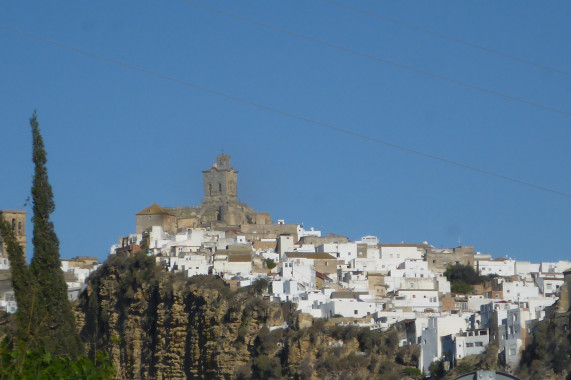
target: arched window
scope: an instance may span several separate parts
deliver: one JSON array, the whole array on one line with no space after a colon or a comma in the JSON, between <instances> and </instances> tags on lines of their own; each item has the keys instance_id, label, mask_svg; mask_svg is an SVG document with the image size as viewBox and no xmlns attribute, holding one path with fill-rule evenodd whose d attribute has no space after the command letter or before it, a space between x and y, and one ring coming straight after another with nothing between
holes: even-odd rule
<instances>
[{"instance_id":1,"label":"arched window","mask_svg":"<svg viewBox=\"0 0 571 380\"><path fill-rule=\"evenodd\" d=\"M219 192L222 192L222 185L223 184L219 183Z\"/></svg>"},{"instance_id":2,"label":"arched window","mask_svg":"<svg viewBox=\"0 0 571 380\"><path fill-rule=\"evenodd\" d=\"M21 235L22 233L22 222L18 222L18 234Z\"/></svg>"},{"instance_id":3,"label":"arched window","mask_svg":"<svg viewBox=\"0 0 571 380\"><path fill-rule=\"evenodd\" d=\"M209 195L212 195L212 184L209 184Z\"/></svg>"},{"instance_id":4,"label":"arched window","mask_svg":"<svg viewBox=\"0 0 571 380\"><path fill-rule=\"evenodd\" d=\"M16 220L14 219L12 219L12 230L15 231L16 224Z\"/></svg>"}]
</instances>

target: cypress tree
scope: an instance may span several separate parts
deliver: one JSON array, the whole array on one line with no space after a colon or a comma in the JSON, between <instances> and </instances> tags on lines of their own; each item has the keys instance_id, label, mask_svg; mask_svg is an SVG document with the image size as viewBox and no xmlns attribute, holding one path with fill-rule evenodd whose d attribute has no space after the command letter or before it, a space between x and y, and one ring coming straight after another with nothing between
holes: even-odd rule
<instances>
[{"instance_id":1,"label":"cypress tree","mask_svg":"<svg viewBox=\"0 0 571 380\"><path fill-rule=\"evenodd\" d=\"M16 328L16 336L18 340L24 341L30 343L29 347L39 342L36 339L39 335L37 313L39 309L35 303L37 300L37 288L36 283L25 261L23 248L18 242L12 228L8 222L0 221L0 236L6 247L11 270L11 280L14 293L18 308L16 314L17 325Z\"/></svg>"},{"instance_id":2,"label":"cypress tree","mask_svg":"<svg viewBox=\"0 0 571 380\"><path fill-rule=\"evenodd\" d=\"M74 316L67 295L67 287L61 265L59 250L59 241L55 232L50 216L55 210L52 188L48 180L48 175L46 166L47 158L42 137L37 120L37 114L35 110L29 124L32 128L33 146L33 161L35 168L32 190L33 210L32 222L33 226L33 238L34 254L31 263L31 272L36 281L38 292L36 307L41 307L38 324L44 327L42 343L47 351L57 356L67 356L76 357L83 353L83 348L76 329Z\"/></svg>"}]
</instances>

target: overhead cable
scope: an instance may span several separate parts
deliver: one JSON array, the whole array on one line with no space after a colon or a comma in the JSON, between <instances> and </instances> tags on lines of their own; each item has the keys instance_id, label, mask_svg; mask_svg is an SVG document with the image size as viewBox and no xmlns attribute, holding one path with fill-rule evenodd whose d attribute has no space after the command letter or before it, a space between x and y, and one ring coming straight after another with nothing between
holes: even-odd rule
<instances>
[{"instance_id":1,"label":"overhead cable","mask_svg":"<svg viewBox=\"0 0 571 380\"><path fill-rule=\"evenodd\" d=\"M2 25L0 25L1 29L43 42L103 61L141 72L162 79L235 101L244 104L304 122L358 138L430 159L448 164L485 175L493 177L542 191L562 196L567 198L571 198L571 194L540 185L465 164L438 156L393 143L374 137L313 119L252 101L236 96L202 86L183 80L138 66L107 57L85 50Z\"/></svg>"},{"instance_id":2,"label":"overhead cable","mask_svg":"<svg viewBox=\"0 0 571 380\"><path fill-rule=\"evenodd\" d=\"M189 0L180 0L186 3L198 7L234 18L272 30L332 48L363 57L379 62L441 80L478 91L507 99L563 115L571 116L571 113L554 107L544 105L514 96L509 95L465 82L461 81L403 64L373 55L314 38L309 36L267 24L222 10Z\"/></svg>"},{"instance_id":3,"label":"overhead cable","mask_svg":"<svg viewBox=\"0 0 571 380\"><path fill-rule=\"evenodd\" d=\"M519 57L493 49L470 42L427 29L389 17L381 15L334 0L323 0L323 1L363 14L386 21L433 36L477 49L500 56L522 63L530 65L553 72L571 77L571 73L566 71Z\"/></svg>"}]
</instances>

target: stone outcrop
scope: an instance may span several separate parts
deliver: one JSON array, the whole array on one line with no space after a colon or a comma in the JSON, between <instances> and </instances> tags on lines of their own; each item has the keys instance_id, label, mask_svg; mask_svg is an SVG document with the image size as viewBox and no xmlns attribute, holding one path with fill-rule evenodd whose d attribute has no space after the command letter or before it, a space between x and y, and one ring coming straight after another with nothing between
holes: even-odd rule
<instances>
[{"instance_id":1,"label":"stone outcrop","mask_svg":"<svg viewBox=\"0 0 571 380\"><path fill-rule=\"evenodd\" d=\"M210 276L197 276L189 278L167 272L155 266L154 259L141 254L134 257L114 257L105 262L88 280L88 289L82 294L76 308L78 327L91 357L97 351L109 352L118 379L168 379L201 378L232 379L265 378L337 379L366 378L376 373L400 377L406 367L414 367L419 355L412 357L399 353L397 332L383 333L352 327L339 327L332 321L314 320L309 316L295 313L291 304L272 303L260 295L267 284L262 281L249 287L233 291L220 279Z\"/></svg>"},{"instance_id":2,"label":"stone outcrop","mask_svg":"<svg viewBox=\"0 0 571 380\"><path fill-rule=\"evenodd\" d=\"M232 378L240 366L248 365L254 340L263 326L283 326L284 322L280 305L266 302L245 292L231 292L221 280L205 276L188 279L163 272L146 258L115 258L115 262L107 262L90 281L89 286L79 305L78 326L90 352L101 349L110 352L118 377L124 379L150 378L163 379L190 378Z\"/></svg>"}]
</instances>

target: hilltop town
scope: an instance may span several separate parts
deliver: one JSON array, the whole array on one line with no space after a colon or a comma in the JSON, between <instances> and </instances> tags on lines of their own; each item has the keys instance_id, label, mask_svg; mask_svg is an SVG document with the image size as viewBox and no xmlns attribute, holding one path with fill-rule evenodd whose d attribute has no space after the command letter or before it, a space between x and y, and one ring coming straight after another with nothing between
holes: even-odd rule
<instances>
[{"instance_id":1,"label":"hilltop town","mask_svg":"<svg viewBox=\"0 0 571 380\"><path fill-rule=\"evenodd\" d=\"M276 302L292 302L298 313L316 318L338 319L339 323L385 330L399 322L406 327L399 336L399 345L420 345L419 369L427 373L434 360L445 360L452 365L466 356L483 353L492 340L498 343L499 351L507 367L515 367L519 362L522 349L532 336L535 325L550 313L569 310L569 288L571 281L571 261L527 263L506 257L495 258L490 254L476 252L473 246L435 248L427 242L411 243L384 243L375 236L363 236L358 242L341 235L327 234L279 219L274 224L269 213L256 211L238 199L238 173L231 165L230 155L220 154L211 168L203 171L204 198L198 206L163 207L155 203L136 213L134 233L123 236L110 249L110 255L127 256L143 251L168 271L181 273L185 276L217 275L233 288L246 287L260 282L267 283L267 297ZM75 300L84 289L87 277L100 265L95 258L80 257L61 261L68 285L69 300ZM12 314L17 308L9 284L9 267L4 248L0 243L0 307ZM11 224L18 238L25 247L25 210L1 210L0 217Z\"/></svg>"}]
</instances>

